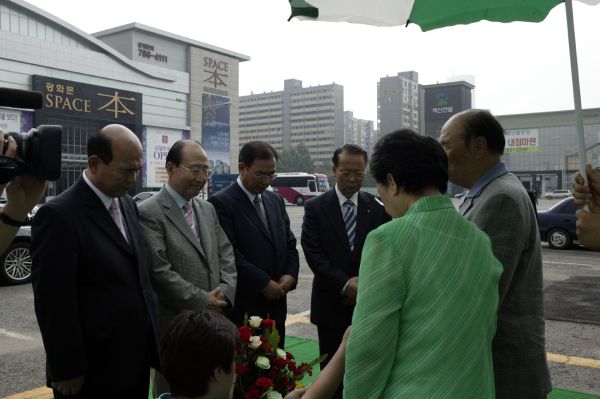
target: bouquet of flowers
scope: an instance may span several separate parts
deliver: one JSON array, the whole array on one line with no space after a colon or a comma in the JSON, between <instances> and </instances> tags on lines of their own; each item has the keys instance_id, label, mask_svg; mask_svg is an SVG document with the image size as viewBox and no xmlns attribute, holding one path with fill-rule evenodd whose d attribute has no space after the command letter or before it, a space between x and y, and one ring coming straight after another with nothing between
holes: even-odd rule
<instances>
[{"instance_id":1,"label":"bouquet of flowers","mask_svg":"<svg viewBox=\"0 0 600 399\"><path fill-rule=\"evenodd\" d=\"M237 351L236 360L236 370L237 378L234 397L238 399L281 399L287 394L297 388L302 388L301 380L307 375L312 375L313 367L324 360L325 356L320 357L309 363L299 363L294 360L294 356L290 353L278 348L280 337L275 325L275 321L270 319L263 319L257 316L250 317L246 316L244 326L239 328L240 336L240 346Z\"/></svg>"}]
</instances>

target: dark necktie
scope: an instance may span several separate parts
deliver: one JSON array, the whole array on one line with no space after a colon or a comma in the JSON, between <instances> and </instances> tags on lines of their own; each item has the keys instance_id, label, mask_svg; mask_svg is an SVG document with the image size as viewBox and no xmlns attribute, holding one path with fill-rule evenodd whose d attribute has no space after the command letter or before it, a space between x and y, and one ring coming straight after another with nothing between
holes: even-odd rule
<instances>
[{"instance_id":1,"label":"dark necktie","mask_svg":"<svg viewBox=\"0 0 600 399\"><path fill-rule=\"evenodd\" d=\"M344 203L346 210L344 217L344 222L347 233L350 246L353 251L354 246L356 235L356 222L357 218L356 207L354 203L350 200L346 200Z\"/></svg>"},{"instance_id":2,"label":"dark necktie","mask_svg":"<svg viewBox=\"0 0 600 399\"><path fill-rule=\"evenodd\" d=\"M264 210L261 205L261 199L259 195L256 195L253 202L255 208L261 220L267 231L269 231L269 229L266 217Z\"/></svg>"}]
</instances>

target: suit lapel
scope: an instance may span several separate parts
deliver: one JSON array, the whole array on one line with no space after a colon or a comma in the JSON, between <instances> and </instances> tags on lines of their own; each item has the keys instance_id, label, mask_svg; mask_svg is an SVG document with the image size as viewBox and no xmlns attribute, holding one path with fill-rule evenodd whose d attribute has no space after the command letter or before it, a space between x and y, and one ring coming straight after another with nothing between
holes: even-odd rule
<instances>
[{"instance_id":1,"label":"suit lapel","mask_svg":"<svg viewBox=\"0 0 600 399\"><path fill-rule=\"evenodd\" d=\"M243 211L245 215L247 215L252 222L270 242L273 242L271 235L267 230L261 220L256 210L250 200L246 194L236 182L233 183L236 195L236 199L240 207ZM271 204L270 200L264 201L267 196L263 196L263 205L265 208L265 212L268 222L271 228L273 222L270 222L269 213L267 210Z\"/></svg>"},{"instance_id":2,"label":"suit lapel","mask_svg":"<svg viewBox=\"0 0 600 399\"><path fill-rule=\"evenodd\" d=\"M345 246L348 252L351 252L349 241L343 218L343 215L335 189L333 189L328 192L322 195L326 196L324 199L326 206L327 211L326 214L330 221L334 231L338 234L340 239L345 243Z\"/></svg>"},{"instance_id":3,"label":"suit lapel","mask_svg":"<svg viewBox=\"0 0 600 399\"><path fill-rule=\"evenodd\" d=\"M83 201L87 210L87 214L94 223L110 237L113 242L127 252L133 255L133 247L128 244L121 232L100 199L81 177L78 189L81 192ZM125 224L125 219L123 209L121 209Z\"/></svg>"},{"instance_id":4,"label":"suit lapel","mask_svg":"<svg viewBox=\"0 0 600 399\"><path fill-rule=\"evenodd\" d=\"M141 248L144 248L138 240L137 229L134 227L135 223L139 223L135 210L130 207L135 206L135 205L125 199L127 197L120 197L119 200L123 221L124 226L127 232L129 241L129 247L137 254L141 253Z\"/></svg>"},{"instance_id":5,"label":"suit lapel","mask_svg":"<svg viewBox=\"0 0 600 399\"><path fill-rule=\"evenodd\" d=\"M163 188L159 194L161 204L165 210L165 215L188 241L192 244L204 259L206 259L203 249L198 239L196 238L184 217L182 212L177 205L175 201L167 191Z\"/></svg>"},{"instance_id":6,"label":"suit lapel","mask_svg":"<svg viewBox=\"0 0 600 399\"><path fill-rule=\"evenodd\" d=\"M372 202L367 195L359 191L358 198L357 230L356 242L360 243L364 242L368 231L369 223L371 219L372 206Z\"/></svg>"}]
</instances>

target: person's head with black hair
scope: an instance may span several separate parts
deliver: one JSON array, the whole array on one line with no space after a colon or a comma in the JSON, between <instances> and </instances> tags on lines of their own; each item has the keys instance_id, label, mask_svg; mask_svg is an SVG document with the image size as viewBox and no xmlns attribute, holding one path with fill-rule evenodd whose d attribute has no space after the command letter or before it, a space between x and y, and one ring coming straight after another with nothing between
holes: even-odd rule
<instances>
[{"instance_id":1,"label":"person's head with black hair","mask_svg":"<svg viewBox=\"0 0 600 399\"><path fill-rule=\"evenodd\" d=\"M176 317L169 326L161 341L160 350L162 373L170 386L172 398L193 398L228 399L232 397L235 380L235 365L234 358L239 339L239 332L233 323L219 313L206 310L184 312Z\"/></svg>"},{"instance_id":2,"label":"person's head with black hair","mask_svg":"<svg viewBox=\"0 0 600 399\"><path fill-rule=\"evenodd\" d=\"M443 194L447 191L448 173L448 159L440 144L432 138L420 135L409 129L402 129L386 135L378 140L371 155L370 170L377 184L379 193L388 214L393 217L401 217L413 203L425 196Z\"/></svg>"},{"instance_id":3,"label":"person's head with black hair","mask_svg":"<svg viewBox=\"0 0 600 399\"><path fill-rule=\"evenodd\" d=\"M137 136L125 126L117 124L112 124L106 126L88 139L87 144L88 166L85 174L95 186L106 195L115 198L125 195L136 182L143 163L143 153L141 144Z\"/></svg>"},{"instance_id":4,"label":"person's head with black hair","mask_svg":"<svg viewBox=\"0 0 600 399\"><path fill-rule=\"evenodd\" d=\"M170 149L167 155L165 167L168 175L168 184L172 188L188 201L199 194L212 175L209 165L207 154L201 144L195 140L177 140Z\"/></svg>"},{"instance_id":5,"label":"person's head with black hair","mask_svg":"<svg viewBox=\"0 0 600 399\"><path fill-rule=\"evenodd\" d=\"M260 194L268 188L272 181L276 176L276 166L278 158L277 152L270 144L259 141L252 141L242 146L239 155L239 162L238 166L241 180L245 188L254 194Z\"/></svg>"},{"instance_id":6,"label":"person's head with black hair","mask_svg":"<svg viewBox=\"0 0 600 399\"><path fill-rule=\"evenodd\" d=\"M470 188L491 168L499 163L504 152L505 146L504 130L496 118L488 110L471 109L455 115L448 120L442 127L440 141L449 158L449 174L451 182L466 188Z\"/></svg>"},{"instance_id":7,"label":"person's head with black hair","mask_svg":"<svg viewBox=\"0 0 600 399\"><path fill-rule=\"evenodd\" d=\"M359 146L354 144L347 144L335 150L332 158L333 170L336 180L336 185L338 189L346 198L350 199L354 194L360 190L365 176L368 159L367 152Z\"/></svg>"}]
</instances>

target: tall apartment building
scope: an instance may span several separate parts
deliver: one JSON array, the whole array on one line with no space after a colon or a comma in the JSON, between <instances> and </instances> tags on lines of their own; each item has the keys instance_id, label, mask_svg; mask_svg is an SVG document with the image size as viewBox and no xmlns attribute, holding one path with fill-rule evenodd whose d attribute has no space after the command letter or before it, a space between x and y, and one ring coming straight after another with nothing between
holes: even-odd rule
<instances>
[{"instance_id":1,"label":"tall apartment building","mask_svg":"<svg viewBox=\"0 0 600 399\"><path fill-rule=\"evenodd\" d=\"M374 132L374 125L373 121L355 118L352 111L345 111L344 116L345 140L344 144L356 144L363 148L369 152L369 146L372 140L372 136Z\"/></svg>"},{"instance_id":2,"label":"tall apartment building","mask_svg":"<svg viewBox=\"0 0 600 399\"><path fill-rule=\"evenodd\" d=\"M285 149L302 143L308 148L315 165L323 165L328 166L334 150L345 142L343 99L343 86L337 84L323 85L304 88L301 80L289 79L284 81L284 91L249 95L240 97L240 147L247 142L258 140L270 143L277 150Z\"/></svg>"},{"instance_id":3,"label":"tall apartment building","mask_svg":"<svg viewBox=\"0 0 600 399\"><path fill-rule=\"evenodd\" d=\"M383 135L399 129L409 128L419 132L419 96L418 73L414 71L400 72L397 76L385 77L381 77L377 85L378 107L378 129Z\"/></svg>"}]
</instances>

